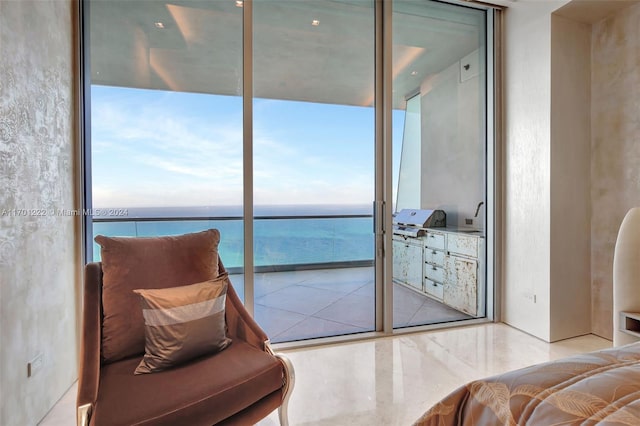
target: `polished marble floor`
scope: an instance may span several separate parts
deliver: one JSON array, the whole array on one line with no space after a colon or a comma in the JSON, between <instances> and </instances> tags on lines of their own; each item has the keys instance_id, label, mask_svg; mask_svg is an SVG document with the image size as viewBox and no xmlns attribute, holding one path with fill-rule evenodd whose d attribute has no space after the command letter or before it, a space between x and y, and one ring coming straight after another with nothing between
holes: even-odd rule
<instances>
[{"instance_id":1,"label":"polished marble floor","mask_svg":"<svg viewBox=\"0 0 640 426\"><path fill-rule=\"evenodd\" d=\"M372 331L375 327L374 267L352 268L311 270L259 273L255 274L255 317L274 343L312 338ZM394 327L398 328L416 325L431 324L469 319L469 316L399 284L394 284ZM241 297L243 293L243 275L229 275L234 287Z\"/></svg>"},{"instance_id":2,"label":"polished marble floor","mask_svg":"<svg viewBox=\"0 0 640 426\"><path fill-rule=\"evenodd\" d=\"M431 405L465 382L506 371L579 353L611 347L611 342L593 335L587 335L550 344L503 324L472 325L311 348L282 350L292 361L296 370L296 384L290 402L290 422L292 426L366 425L371 426L410 425ZM39 425L44 426L69 426L75 424L74 405L76 387L74 384ZM274 426L279 424L276 411L260 422L259 426Z\"/></svg>"}]
</instances>

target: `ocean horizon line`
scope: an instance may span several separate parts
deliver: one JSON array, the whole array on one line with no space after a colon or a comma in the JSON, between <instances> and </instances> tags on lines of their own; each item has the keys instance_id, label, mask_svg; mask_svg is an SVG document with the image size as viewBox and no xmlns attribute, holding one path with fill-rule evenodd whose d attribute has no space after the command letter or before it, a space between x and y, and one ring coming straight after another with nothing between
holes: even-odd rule
<instances>
[{"instance_id":1,"label":"ocean horizon line","mask_svg":"<svg viewBox=\"0 0 640 426\"><path fill-rule=\"evenodd\" d=\"M316 205L310 211L310 206L281 206L263 212L262 216L271 216L275 220L256 220L253 234L256 266L346 262L372 260L374 255L374 237L372 224L373 220L370 211L359 212L355 209L345 210L343 205L322 205L320 211ZM226 212L207 210L180 207L160 208L144 208L142 217L132 216L141 212L133 210L126 212L128 216L120 216L114 221L105 216L103 220L95 220L91 225L93 234L118 237L150 237L190 233L212 228L219 229L221 236L219 250L229 268L243 265L244 231L242 217ZM93 242L94 261L100 261L100 246ZM110 209L121 214L127 208ZM230 220L215 220L222 217L233 218Z\"/></svg>"}]
</instances>

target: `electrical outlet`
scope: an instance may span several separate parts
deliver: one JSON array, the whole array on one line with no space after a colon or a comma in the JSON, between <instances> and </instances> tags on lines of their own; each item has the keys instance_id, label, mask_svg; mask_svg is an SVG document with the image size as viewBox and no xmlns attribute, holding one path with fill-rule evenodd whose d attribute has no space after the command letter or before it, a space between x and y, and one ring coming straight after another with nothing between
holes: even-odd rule
<instances>
[{"instance_id":1,"label":"electrical outlet","mask_svg":"<svg viewBox=\"0 0 640 426\"><path fill-rule=\"evenodd\" d=\"M527 292L523 294L524 298L532 302L532 303L536 303L537 302L537 298L535 294L533 293Z\"/></svg>"},{"instance_id":2,"label":"electrical outlet","mask_svg":"<svg viewBox=\"0 0 640 426\"><path fill-rule=\"evenodd\" d=\"M465 224L468 225L472 225L473 223L473 219L467 218L465 220Z\"/></svg>"},{"instance_id":3,"label":"electrical outlet","mask_svg":"<svg viewBox=\"0 0 640 426\"><path fill-rule=\"evenodd\" d=\"M35 356L27 365L27 377L31 377L35 375L37 372L41 370L44 364L43 355L40 353Z\"/></svg>"}]
</instances>

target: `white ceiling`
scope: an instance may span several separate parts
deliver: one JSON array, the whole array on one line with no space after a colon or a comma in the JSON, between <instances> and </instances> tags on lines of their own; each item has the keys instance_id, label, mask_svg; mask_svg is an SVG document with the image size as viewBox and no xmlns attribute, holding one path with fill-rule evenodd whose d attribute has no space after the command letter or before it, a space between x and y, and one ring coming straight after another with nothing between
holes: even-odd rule
<instances>
[{"instance_id":1,"label":"white ceiling","mask_svg":"<svg viewBox=\"0 0 640 426\"><path fill-rule=\"evenodd\" d=\"M89 3L90 52L92 83L96 84L230 95L240 95L242 90L242 8L236 6L235 0L164 1L160 0L94 0ZM364 0L328 1L257 1L253 1L253 56L254 96L262 98L285 99L351 105L372 105L374 89L374 23L373 2ZM394 108L404 108L404 96L416 92L424 78L439 72L478 48L483 33L481 13L474 9L437 3L407 2L396 6L393 22L394 52L393 56ZM164 29L155 28L155 22L163 22ZM318 27L311 24L313 19L320 21Z\"/></svg>"}]
</instances>

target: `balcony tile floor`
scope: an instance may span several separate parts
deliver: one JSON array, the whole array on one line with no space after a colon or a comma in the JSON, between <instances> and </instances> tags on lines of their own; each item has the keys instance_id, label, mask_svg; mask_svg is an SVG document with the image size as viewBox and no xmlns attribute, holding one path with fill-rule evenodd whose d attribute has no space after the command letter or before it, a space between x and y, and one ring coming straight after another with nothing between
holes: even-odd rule
<instances>
[{"instance_id":1,"label":"balcony tile floor","mask_svg":"<svg viewBox=\"0 0 640 426\"><path fill-rule=\"evenodd\" d=\"M375 323L374 271L372 267L255 273L255 317L274 343L312 338L372 331ZM471 317L399 284L394 284L394 328L462 320ZM244 275L229 275L236 291L243 297Z\"/></svg>"}]
</instances>

